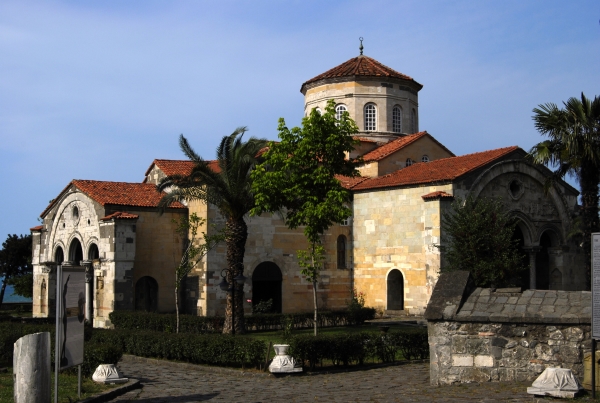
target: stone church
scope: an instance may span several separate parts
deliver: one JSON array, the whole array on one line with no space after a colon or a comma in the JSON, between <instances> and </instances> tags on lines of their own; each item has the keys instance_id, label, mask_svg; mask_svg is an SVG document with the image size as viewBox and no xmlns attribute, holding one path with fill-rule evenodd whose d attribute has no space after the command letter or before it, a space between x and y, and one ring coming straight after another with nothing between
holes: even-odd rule
<instances>
[{"instance_id":1,"label":"stone church","mask_svg":"<svg viewBox=\"0 0 600 403\"><path fill-rule=\"evenodd\" d=\"M500 198L519 222L515 235L529 263L528 287L535 289L579 290L585 287L583 256L567 237L577 213L577 191L565 182L556 182L546 194L542 187L550 171L525 159L526 151L514 146L457 156L427 132L420 130L418 95L423 85L365 55L361 54L303 83L300 90L305 100L304 114L308 114L313 108L324 109L328 100L335 100L337 113L348 112L360 129L357 145L352 156L362 155L361 177L341 181L353 194L353 217L331 228L323 237L327 259L318 284L318 304L323 310L344 308L352 296L352 289L365 293L366 305L380 309L415 314L423 313L438 277L443 256L437 246L444 229L440 219L454 199L468 196ZM178 264L186 241L177 235L173 220L193 212L207 219L209 225L202 229L209 232L225 223L214 206L202 203L174 204L162 215L157 214L156 206L161 197L154 185L165 175L190 173L192 162L157 159L150 164L141 183L72 180L41 214L43 224L33 228L34 317L53 315L56 264L67 262L85 266L87 275L87 316L98 327L110 327L109 313L114 310L175 311L174 270ZM249 233L244 261L246 313L251 314L253 305L272 298L274 311L287 313L311 311L312 307L312 285L301 276L296 253L307 246L301 230L289 230L277 215L265 215L247 219ZM183 312L200 315L223 315L226 295L219 287L222 271L226 266L225 245L221 244L212 250L186 279L181 298Z\"/></svg>"}]
</instances>

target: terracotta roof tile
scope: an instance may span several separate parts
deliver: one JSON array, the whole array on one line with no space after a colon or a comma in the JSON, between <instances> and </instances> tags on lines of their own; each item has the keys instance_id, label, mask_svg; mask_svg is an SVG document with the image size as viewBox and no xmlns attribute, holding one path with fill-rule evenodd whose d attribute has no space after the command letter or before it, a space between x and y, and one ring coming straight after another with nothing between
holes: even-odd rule
<instances>
[{"instance_id":1,"label":"terracotta roof tile","mask_svg":"<svg viewBox=\"0 0 600 403\"><path fill-rule=\"evenodd\" d=\"M40 226L37 226L30 228L30 231L38 232L43 230L43 225L38 225Z\"/></svg>"},{"instance_id":2,"label":"terracotta roof tile","mask_svg":"<svg viewBox=\"0 0 600 403\"><path fill-rule=\"evenodd\" d=\"M349 177L340 175L336 175L335 178L339 180L344 188L345 188L349 190L368 179L368 177Z\"/></svg>"},{"instance_id":3,"label":"terracotta roof tile","mask_svg":"<svg viewBox=\"0 0 600 403\"><path fill-rule=\"evenodd\" d=\"M454 154L427 132L425 131L403 136L387 143L371 151L363 156L364 162L377 161L382 159L405 147L423 137L428 136L445 150L452 155Z\"/></svg>"},{"instance_id":4,"label":"terracotta roof tile","mask_svg":"<svg viewBox=\"0 0 600 403\"><path fill-rule=\"evenodd\" d=\"M516 146L497 149L456 157L453 157L435 160L427 163L417 163L405 168L381 177L370 178L354 187L353 190L361 190L390 187L412 185L439 182L446 182L451 181L467 173L485 165L520 148Z\"/></svg>"},{"instance_id":5,"label":"terracotta roof tile","mask_svg":"<svg viewBox=\"0 0 600 403\"><path fill-rule=\"evenodd\" d=\"M73 180L72 184L97 202L103 205L118 205L142 207L156 207L162 196L158 193L154 184L140 183L116 182L85 180ZM169 207L176 208L187 208L179 203L174 203Z\"/></svg>"},{"instance_id":6,"label":"terracotta roof tile","mask_svg":"<svg viewBox=\"0 0 600 403\"><path fill-rule=\"evenodd\" d=\"M362 137L354 136L353 135L353 139L361 142L370 143L378 143L378 141Z\"/></svg>"},{"instance_id":7,"label":"terracotta roof tile","mask_svg":"<svg viewBox=\"0 0 600 403\"><path fill-rule=\"evenodd\" d=\"M104 221L108 221L112 219L138 219L140 215L124 212L116 212L101 218L100 220Z\"/></svg>"},{"instance_id":8,"label":"terracotta roof tile","mask_svg":"<svg viewBox=\"0 0 600 403\"><path fill-rule=\"evenodd\" d=\"M146 171L145 176L147 176L154 165L156 165L164 174L168 176L177 175L189 175L191 172L195 164L193 161L187 160L175 160L155 159L151 165ZM215 172L219 172L220 170L218 163L216 160L209 161L209 165Z\"/></svg>"},{"instance_id":9,"label":"terracotta roof tile","mask_svg":"<svg viewBox=\"0 0 600 403\"><path fill-rule=\"evenodd\" d=\"M372 58L362 55L351 59L303 83L300 91L303 92L306 85L313 83L320 80L327 79L345 77L353 77L360 76L369 77L396 78L411 81L418 85L422 89L422 85L418 83L412 78L406 75L396 71Z\"/></svg>"},{"instance_id":10,"label":"terracotta roof tile","mask_svg":"<svg viewBox=\"0 0 600 403\"><path fill-rule=\"evenodd\" d=\"M425 200L446 199L452 199L453 195L450 194L443 191L435 191L437 192L433 192L420 196Z\"/></svg>"}]
</instances>

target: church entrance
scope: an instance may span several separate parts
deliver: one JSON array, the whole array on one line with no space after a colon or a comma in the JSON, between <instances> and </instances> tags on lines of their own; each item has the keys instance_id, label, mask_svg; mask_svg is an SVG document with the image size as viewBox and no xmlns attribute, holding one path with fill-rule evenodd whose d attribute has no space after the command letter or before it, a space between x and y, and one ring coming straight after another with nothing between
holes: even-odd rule
<instances>
[{"instance_id":1,"label":"church entrance","mask_svg":"<svg viewBox=\"0 0 600 403\"><path fill-rule=\"evenodd\" d=\"M73 264L78 266L83 259L83 252L82 247L80 241L76 238L74 238L71 242L69 249L69 261Z\"/></svg>"},{"instance_id":2,"label":"church entrance","mask_svg":"<svg viewBox=\"0 0 600 403\"><path fill-rule=\"evenodd\" d=\"M135 309L140 311L153 312L157 311L158 293L158 285L155 279L149 276L144 276L137 281L135 288Z\"/></svg>"},{"instance_id":3,"label":"church entrance","mask_svg":"<svg viewBox=\"0 0 600 403\"><path fill-rule=\"evenodd\" d=\"M256 305L262 302L266 302L272 299L272 304L271 313L282 313L282 273L278 266L272 262L262 262L255 269L252 276L252 306L254 310Z\"/></svg>"},{"instance_id":4,"label":"church entrance","mask_svg":"<svg viewBox=\"0 0 600 403\"><path fill-rule=\"evenodd\" d=\"M387 283L387 310L404 310L404 279L402 274L399 269L394 269L388 274Z\"/></svg>"},{"instance_id":5,"label":"church entrance","mask_svg":"<svg viewBox=\"0 0 600 403\"><path fill-rule=\"evenodd\" d=\"M540 250L536 256L536 289L544 290L548 290L550 285L550 261L549 248L553 247L551 237L547 231L542 234L540 241Z\"/></svg>"}]
</instances>

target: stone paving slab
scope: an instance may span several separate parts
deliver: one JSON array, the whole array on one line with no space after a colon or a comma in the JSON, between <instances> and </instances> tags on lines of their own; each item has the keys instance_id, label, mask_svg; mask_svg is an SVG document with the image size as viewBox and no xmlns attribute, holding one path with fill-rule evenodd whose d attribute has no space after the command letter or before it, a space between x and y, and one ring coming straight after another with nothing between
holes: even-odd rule
<instances>
[{"instance_id":1,"label":"stone paving slab","mask_svg":"<svg viewBox=\"0 0 600 403\"><path fill-rule=\"evenodd\" d=\"M118 366L125 376L139 378L144 388L128 392L110 401L146 403L171 402L177 403L198 402L248 402L252 403L283 402L437 402L445 403L478 402L492 403L497 402L519 403L524 402L530 403L557 402L557 400L537 398L527 394L526 389L531 383L497 383L469 384L436 387L429 384L429 363L421 363L401 365L357 371L330 373L316 373L282 377L256 372L181 364L142 359L124 359Z\"/></svg>"}]
</instances>

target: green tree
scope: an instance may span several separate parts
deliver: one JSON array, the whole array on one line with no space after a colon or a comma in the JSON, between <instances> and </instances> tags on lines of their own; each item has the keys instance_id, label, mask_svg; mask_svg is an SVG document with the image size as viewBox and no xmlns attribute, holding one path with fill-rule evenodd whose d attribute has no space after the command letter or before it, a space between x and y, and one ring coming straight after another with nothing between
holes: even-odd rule
<instances>
[{"instance_id":1,"label":"green tree","mask_svg":"<svg viewBox=\"0 0 600 403\"><path fill-rule=\"evenodd\" d=\"M336 175L351 177L360 176L357 170L358 160L347 158L356 143L353 137L359 129L346 112L337 120L334 101L329 101L323 115L314 109L309 116L302 119L302 127L287 128L282 117L279 121L279 143L270 143L268 151L263 155L264 161L258 165L252 174L256 206L251 211L251 215L258 215L264 212L277 212L281 214L287 226L291 229L302 227L310 246L308 250L298 251L299 265L303 268L301 272L313 286L314 317L315 335L317 334L317 282L324 259L324 250L321 239L322 234L334 223L340 223L351 215L351 209L347 205L351 200L351 193L343 187Z\"/></svg>"},{"instance_id":2,"label":"green tree","mask_svg":"<svg viewBox=\"0 0 600 403\"><path fill-rule=\"evenodd\" d=\"M158 207L162 211L174 201L201 201L216 206L220 213L226 219L225 234L228 272L227 281L235 287L235 301L228 295L223 333L231 333L234 325L236 334L245 333L245 327L243 301L243 285L235 283L234 278L243 273L243 261L248 231L244 218L254 205L254 197L252 193L250 173L257 162L257 157L261 149L267 145L266 140L251 138L245 143L242 138L247 129L241 126L230 135L223 137L217 149L217 169L213 169L210 164L194 151L182 134L179 140L181 150L195 164L189 175L176 175L165 177L157 186L158 191L166 193L161 200ZM233 309L235 309L235 324L231 322Z\"/></svg>"},{"instance_id":3,"label":"green tree","mask_svg":"<svg viewBox=\"0 0 600 403\"><path fill-rule=\"evenodd\" d=\"M442 243L440 247L444 255L441 272L461 270L470 271L476 285L480 287L500 287L517 285L525 268L522 263L522 257L517 245L512 238L517 223L515 219L506 212L503 205L499 200L482 198L478 199L469 196L464 201L458 198L453 202L450 210L442 215Z\"/></svg>"},{"instance_id":4,"label":"green tree","mask_svg":"<svg viewBox=\"0 0 600 403\"><path fill-rule=\"evenodd\" d=\"M586 257L587 289L591 288L591 233L600 231L600 223L598 207L599 203L600 169L600 99L597 95L593 101L589 99L582 93L580 99L572 97L567 102L563 102L564 108L559 108L556 104L550 103L543 104L533 109L535 126L541 134L549 137L549 139L539 143L532 148L529 153L530 157L534 162L548 165L554 169L554 173L545 186L550 187L556 178L563 178L567 174L574 176L580 184L582 206L581 210L583 239L583 247Z\"/></svg>"},{"instance_id":5,"label":"green tree","mask_svg":"<svg viewBox=\"0 0 600 403\"><path fill-rule=\"evenodd\" d=\"M204 218L198 217L196 213L192 213L191 215L182 217L180 220L172 220L176 226L176 233L180 235L185 240L186 244L180 263L175 270L176 279L175 284L176 327L176 333L179 333L179 291L181 282L198 264L201 260L217 243L221 242L225 238L221 232L214 235L209 235L205 232L199 233L199 228L203 226L206 222Z\"/></svg>"},{"instance_id":6,"label":"green tree","mask_svg":"<svg viewBox=\"0 0 600 403\"><path fill-rule=\"evenodd\" d=\"M26 282L22 281L24 276L29 276L32 272L32 267L31 263L32 255L32 235L18 236L14 234L8 236L2 245L2 250L0 250L0 276L4 278L2 282L2 286L0 290L0 308L2 304L7 284L20 284L16 290L19 295L23 288L22 285L28 286ZM31 296L32 288L29 293Z\"/></svg>"}]
</instances>

